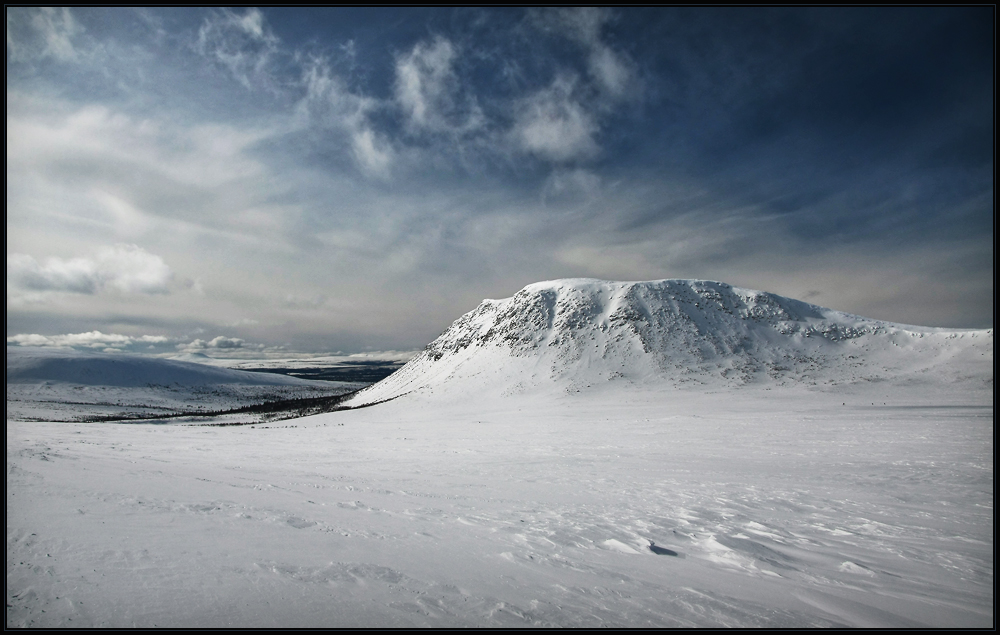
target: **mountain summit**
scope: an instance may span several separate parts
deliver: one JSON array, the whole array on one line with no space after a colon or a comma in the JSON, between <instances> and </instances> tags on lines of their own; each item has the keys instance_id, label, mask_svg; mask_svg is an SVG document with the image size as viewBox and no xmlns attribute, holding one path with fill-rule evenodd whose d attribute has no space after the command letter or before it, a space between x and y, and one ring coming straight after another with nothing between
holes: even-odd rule
<instances>
[{"instance_id":1,"label":"mountain summit","mask_svg":"<svg viewBox=\"0 0 1000 635\"><path fill-rule=\"evenodd\" d=\"M620 383L671 388L758 385L832 385L905 379L959 380L974 376L992 383L993 330L962 330L909 326L855 316L765 292L739 288L720 282L697 280L667 280L643 282L613 282L590 279L566 279L530 284L507 300L486 300L456 321L402 369L353 398L351 405L374 403L410 393L489 392L512 394L540 388L556 388L570 392Z\"/></svg>"}]
</instances>

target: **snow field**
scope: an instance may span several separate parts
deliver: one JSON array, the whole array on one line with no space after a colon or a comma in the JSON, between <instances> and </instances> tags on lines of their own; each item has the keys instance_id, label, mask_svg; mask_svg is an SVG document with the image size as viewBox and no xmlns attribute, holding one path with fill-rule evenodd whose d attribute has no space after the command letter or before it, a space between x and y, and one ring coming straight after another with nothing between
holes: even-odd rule
<instances>
[{"instance_id":1,"label":"snow field","mask_svg":"<svg viewBox=\"0 0 1000 635\"><path fill-rule=\"evenodd\" d=\"M728 396L633 392L621 400L599 393L497 400L443 408L433 398L416 395L370 408L260 426L216 428L8 422L8 626L898 626L990 626L993 617L992 408L979 403L938 407L925 394L908 406L842 406L840 395L746 390ZM678 556L654 554L651 543Z\"/></svg>"}]
</instances>

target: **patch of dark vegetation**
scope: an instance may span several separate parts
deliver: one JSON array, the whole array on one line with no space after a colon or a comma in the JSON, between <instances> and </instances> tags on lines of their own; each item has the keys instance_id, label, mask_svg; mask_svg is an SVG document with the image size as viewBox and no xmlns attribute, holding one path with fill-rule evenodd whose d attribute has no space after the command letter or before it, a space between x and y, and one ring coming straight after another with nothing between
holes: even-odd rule
<instances>
[{"instance_id":1,"label":"patch of dark vegetation","mask_svg":"<svg viewBox=\"0 0 1000 635\"><path fill-rule=\"evenodd\" d=\"M80 418L77 422L130 422L159 421L186 418L211 418L229 415L258 415L260 420L252 421L208 423L203 425L221 427L230 426L253 425L259 423L285 420L342 410L351 410L369 407L389 401L397 397L352 407L341 404L359 391L352 392L331 396L275 400L231 409L210 411L176 411L170 414L151 415L131 414L112 416L93 416Z\"/></svg>"},{"instance_id":2,"label":"patch of dark vegetation","mask_svg":"<svg viewBox=\"0 0 1000 635\"><path fill-rule=\"evenodd\" d=\"M287 375L303 379L314 380L346 382L360 382L374 383L382 380L401 368L405 362L367 361L344 362L338 366L328 367L302 368L239 368L244 371Z\"/></svg>"},{"instance_id":3,"label":"patch of dark vegetation","mask_svg":"<svg viewBox=\"0 0 1000 635\"><path fill-rule=\"evenodd\" d=\"M221 410L203 410L177 411L167 414L146 415L134 414L84 417L79 420L85 422L102 422L147 421L194 417L209 418L229 415L250 414L263 415L262 420L277 420L301 417L341 409L340 404L356 392L332 396L275 400L262 403ZM217 425L231 425L229 424L213 424Z\"/></svg>"},{"instance_id":4,"label":"patch of dark vegetation","mask_svg":"<svg viewBox=\"0 0 1000 635\"><path fill-rule=\"evenodd\" d=\"M241 422L225 422L221 423L197 424L201 426L222 427L240 426L255 425L261 422L257 421L245 421Z\"/></svg>"}]
</instances>

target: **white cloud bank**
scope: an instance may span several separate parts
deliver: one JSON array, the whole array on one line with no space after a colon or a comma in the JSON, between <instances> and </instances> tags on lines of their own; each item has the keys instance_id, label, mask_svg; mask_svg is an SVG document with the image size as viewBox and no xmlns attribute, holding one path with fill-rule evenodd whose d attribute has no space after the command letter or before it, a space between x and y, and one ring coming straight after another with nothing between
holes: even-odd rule
<instances>
[{"instance_id":1,"label":"white cloud bank","mask_svg":"<svg viewBox=\"0 0 1000 635\"><path fill-rule=\"evenodd\" d=\"M163 259L135 245L119 244L99 250L95 258L78 258L66 259L51 257L40 263L30 255L14 253L7 256L7 292L9 300L42 301L46 293L67 293L94 294L112 291L124 293L169 294L173 273Z\"/></svg>"},{"instance_id":2,"label":"white cloud bank","mask_svg":"<svg viewBox=\"0 0 1000 635\"><path fill-rule=\"evenodd\" d=\"M144 335L137 337L111 333L106 334L96 330L91 332L48 336L37 334L19 334L5 338L8 345L30 346L96 348L106 349L107 348L120 349L137 344L164 344L170 342L171 337Z\"/></svg>"},{"instance_id":3,"label":"white cloud bank","mask_svg":"<svg viewBox=\"0 0 1000 635\"><path fill-rule=\"evenodd\" d=\"M254 358L282 353L286 355L290 352L282 347L267 347L261 344L248 342L242 338L219 336L209 340L197 339L188 342L180 341L176 338L158 335L148 335L134 336L115 333L105 333L95 330L89 332L51 335L31 334L19 334L6 337L7 346L36 347L49 347L100 350L107 352L136 352L160 355L174 355L174 350L184 353L211 353L223 357L245 357Z\"/></svg>"}]
</instances>

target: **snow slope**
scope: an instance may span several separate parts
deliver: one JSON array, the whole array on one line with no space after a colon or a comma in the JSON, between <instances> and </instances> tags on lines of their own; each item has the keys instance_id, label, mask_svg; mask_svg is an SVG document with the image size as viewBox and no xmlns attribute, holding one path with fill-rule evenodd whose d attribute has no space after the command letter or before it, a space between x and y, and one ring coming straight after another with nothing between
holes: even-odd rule
<instances>
[{"instance_id":1,"label":"snow slope","mask_svg":"<svg viewBox=\"0 0 1000 635\"><path fill-rule=\"evenodd\" d=\"M992 386L993 330L960 330L910 326L859 317L769 293L733 287L725 283L696 280L667 280L647 282L611 282L588 279L567 279L532 284L505 300L486 300L457 321L401 370L358 394L350 405L374 403L416 392L464 399L467 394L516 394L537 390L619 390L624 386L661 390L689 387L700 390L755 386L817 386L885 382L919 384L925 381L969 384L970 389Z\"/></svg>"}]
</instances>

